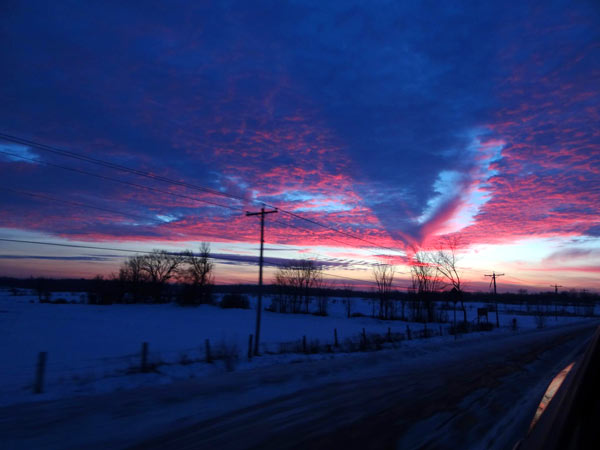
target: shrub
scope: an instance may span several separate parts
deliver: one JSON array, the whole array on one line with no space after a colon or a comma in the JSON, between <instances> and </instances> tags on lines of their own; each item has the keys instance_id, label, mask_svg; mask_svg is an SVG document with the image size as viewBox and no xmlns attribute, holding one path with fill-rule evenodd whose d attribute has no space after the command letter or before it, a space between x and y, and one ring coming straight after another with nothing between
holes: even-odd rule
<instances>
[{"instance_id":1,"label":"shrub","mask_svg":"<svg viewBox=\"0 0 600 450\"><path fill-rule=\"evenodd\" d=\"M463 333L467 333L470 331L471 325L467 320L467 322L463 321L459 321L456 323L456 327L452 326L450 328L450 334Z\"/></svg>"},{"instance_id":2,"label":"shrub","mask_svg":"<svg viewBox=\"0 0 600 450\"><path fill-rule=\"evenodd\" d=\"M230 308L249 309L250 305L249 301L247 297L239 294L226 294L222 299L220 303L220 307L228 309Z\"/></svg>"},{"instance_id":3,"label":"shrub","mask_svg":"<svg viewBox=\"0 0 600 450\"><path fill-rule=\"evenodd\" d=\"M473 326L474 330L479 331L489 331L493 330L494 326L492 323L488 322L483 322L483 321L478 324L474 324Z\"/></svg>"},{"instance_id":4,"label":"shrub","mask_svg":"<svg viewBox=\"0 0 600 450\"><path fill-rule=\"evenodd\" d=\"M311 339L308 344L308 352L311 353L316 354L314 353L319 353L320 349L320 343L318 339Z\"/></svg>"}]
</instances>

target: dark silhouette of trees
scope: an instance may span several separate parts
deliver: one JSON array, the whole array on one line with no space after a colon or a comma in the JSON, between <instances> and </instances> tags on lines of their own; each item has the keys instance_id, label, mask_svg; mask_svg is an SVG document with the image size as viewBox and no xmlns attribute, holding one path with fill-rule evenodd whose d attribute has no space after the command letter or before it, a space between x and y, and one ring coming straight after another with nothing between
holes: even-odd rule
<instances>
[{"instance_id":1,"label":"dark silhouette of trees","mask_svg":"<svg viewBox=\"0 0 600 450\"><path fill-rule=\"evenodd\" d=\"M312 287L316 293L317 314L321 316L327 316L328 314L329 295L328 292L329 286L326 284L321 272L320 276L314 278L314 282Z\"/></svg>"},{"instance_id":2,"label":"dark silhouette of trees","mask_svg":"<svg viewBox=\"0 0 600 450\"><path fill-rule=\"evenodd\" d=\"M126 301L136 302L152 300L153 302L158 303L165 301L164 297L166 284L171 280L178 275L178 271L186 260L184 254L179 254L170 253L164 250L159 250L155 249L151 253L143 255L136 255L129 258L123 263L119 271L118 280L124 291L123 298Z\"/></svg>"},{"instance_id":3,"label":"dark silhouette of trees","mask_svg":"<svg viewBox=\"0 0 600 450\"><path fill-rule=\"evenodd\" d=\"M184 262L186 258L184 254L176 254L170 253L164 250L153 250L150 254L144 255L141 262L141 269L146 275L151 288L151 294L154 302L159 303L165 300L163 297L166 283L178 274L178 270Z\"/></svg>"},{"instance_id":4,"label":"dark silhouette of trees","mask_svg":"<svg viewBox=\"0 0 600 450\"><path fill-rule=\"evenodd\" d=\"M184 284L183 291L179 302L186 305L203 304L213 304L212 289L214 282L214 264L210 256L210 245L207 243L202 243L197 256L190 251L187 251L182 254L184 267L180 271L180 279Z\"/></svg>"},{"instance_id":5,"label":"dark silhouette of trees","mask_svg":"<svg viewBox=\"0 0 600 450\"><path fill-rule=\"evenodd\" d=\"M127 302L139 302L144 300L148 290L146 286L148 279L147 273L142 269L144 256L142 255L136 255L128 258L121 266L118 277L123 293L122 298Z\"/></svg>"},{"instance_id":6,"label":"dark silhouette of trees","mask_svg":"<svg viewBox=\"0 0 600 450\"><path fill-rule=\"evenodd\" d=\"M277 286L277 294L272 303L270 309L277 312L306 313L310 313L311 293L311 289L322 287L323 281L323 267L310 260L300 260L291 262L279 268L275 276L274 284Z\"/></svg>"},{"instance_id":7,"label":"dark silhouette of trees","mask_svg":"<svg viewBox=\"0 0 600 450\"><path fill-rule=\"evenodd\" d=\"M431 257L425 252L420 251L415 253L411 266L411 277L414 296L412 301L411 301L413 320L431 322L435 320L435 310L434 293L438 292L443 286L443 276L439 269L438 265L431 261Z\"/></svg>"},{"instance_id":8,"label":"dark silhouette of trees","mask_svg":"<svg viewBox=\"0 0 600 450\"><path fill-rule=\"evenodd\" d=\"M373 268L373 275L376 283L376 287L379 304L379 319L388 319L393 318L393 310L392 285L395 273L395 269L394 266L387 264L379 264Z\"/></svg>"},{"instance_id":9,"label":"dark silhouette of trees","mask_svg":"<svg viewBox=\"0 0 600 450\"><path fill-rule=\"evenodd\" d=\"M344 297L343 302L347 318L351 318L352 317L352 313L353 305L354 301L352 297L353 291L353 286L349 284L345 284L342 289L342 290Z\"/></svg>"},{"instance_id":10,"label":"dark silhouette of trees","mask_svg":"<svg viewBox=\"0 0 600 450\"><path fill-rule=\"evenodd\" d=\"M467 315L466 308L464 304L464 299L461 281L461 275L458 266L457 250L460 244L459 238L455 236L446 238L441 241L438 249L431 257L431 262L436 265L437 269L447 283L452 286L454 294L452 298L455 304L460 300L461 308L463 315L463 321L467 322Z\"/></svg>"}]
</instances>

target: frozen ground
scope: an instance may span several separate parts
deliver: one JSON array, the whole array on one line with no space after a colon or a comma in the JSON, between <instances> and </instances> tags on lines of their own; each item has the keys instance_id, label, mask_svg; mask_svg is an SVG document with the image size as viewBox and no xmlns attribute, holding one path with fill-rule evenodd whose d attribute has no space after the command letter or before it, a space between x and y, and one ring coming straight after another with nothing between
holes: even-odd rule
<instances>
[{"instance_id":1,"label":"frozen ground","mask_svg":"<svg viewBox=\"0 0 600 450\"><path fill-rule=\"evenodd\" d=\"M147 387L116 392L0 407L0 434L6 449L125 448L138 443L136 448L221 449L261 448L422 448L510 448L525 432L547 384L556 372L575 359L598 324L598 320L585 320L578 323L516 333L494 333L485 339L453 340L424 340L417 345L368 353L357 353L330 359L299 358L291 364L280 364L227 373L212 374L196 380L178 380L168 385Z\"/></svg>"},{"instance_id":2,"label":"frozen ground","mask_svg":"<svg viewBox=\"0 0 600 450\"><path fill-rule=\"evenodd\" d=\"M211 364L196 361L204 359L205 339L209 339L214 350L222 344L237 346L242 357L246 352L249 334L254 333L255 310L222 309L211 306L182 308L172 304L160 305L121 305L101 306L82 304L40 304L34 295L12 296L7 290L0 293L0 329L3 337L0 341L0 357L3 363L0 369L0 405L114 391L136 387L170 383L176 380L202 377L226 372L222 362ZM318 340L322 343L333 343L333 330L337 329L339 340L358 336L364 327L367 333L386 334L389 326L392 332L405 333L407 325L413 330L422 329L423 325L396 321L380 321L368 317L346 318L341 299L336 299L330 305L328 317L263 312L261 341L265 350L278 351L280 343L299 342L305 334L309 341ZM307 359L344 358L344 354L306 356L296 354L264 355L249 362L243 356L235 369L241 371L261 366L302 361ZM435 350L446 341L453 341L453 336L446 335L425 340L404 341L396 346L420 354ZM34 396L32 389L37 353L45 350L48 355L44 394ZM486 333L474 333L461 337L460 342L481 339L491 339L511 332L508 325L514 315L504 313L501 306L500 320L501 329ZM149 342L150 362L163 362L156 372L141 374L134 371L140 366L140 350L142 342ZM536 327L534 317L518 315L519 334ZM354 299L354 310L368 315L372 307L366 300ZM547 327L583 320L570 317L548 318ZM53 297L76 301L82 300L81 294L55 293ZM469 321L476 317L476 304L468 304ZM440 325L433 325L437 332ZM490 321L495 322L491 314Z\"/></svg>"}]
</instances>

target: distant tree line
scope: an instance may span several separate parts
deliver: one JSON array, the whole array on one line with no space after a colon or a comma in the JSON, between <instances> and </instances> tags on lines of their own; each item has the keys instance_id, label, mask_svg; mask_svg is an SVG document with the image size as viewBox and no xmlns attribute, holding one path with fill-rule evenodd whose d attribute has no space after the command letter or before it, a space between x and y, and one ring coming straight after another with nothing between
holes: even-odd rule
<instances>
[{"instance_id":1,"label":"distant tree line","mask_svg":"<svg viewBox=\"0 0 600 450\"><path fill-rule=\"evenodd\" d=\"M323 267L310 260L301 260L290 262L279 268L275 275L274 281L274 285L276 289L275 295L271 296L271 304L267 309L274 312L299 314L300 313L308 314L312 312L323 316L327 315L329 296L326 290L323 275ZM317 307L316 311L312 311L311 305L316 302Z\"/></svg>"},{"instance_id":2,"label":"distant tree line","mask_svg":"<svg viewBox=\"0 0 600 450\"><path fill-rule=\"evenodd\" d=\"M214 282L214 264L210 256L210 248L208 244L203 243L198 254L188 251L177 253L168 252L163 250L154 250L147 254L139 254L129 257L121 266L118 273L106 278L100 275L94 278L92 288L88 291L89 303L96 304L123 303L162 303L175 301L183 305L213 304L212 289Z\"/></svg>"},{"instance_id":3,"label":"distant tree line","mask_svg":"<svg viewBox=\"0 0 600 450\"><path fill-rule=\"evenodd\" d=\"M347 317L361 314L353 310L357 298L372 302L372 317L388 320L398 319L421 322L446 322L451 311L457 306L466 322L466 303L471 302L512 305L520 305L514 310L539 315L593 315L594 304L600 301L600 295L584 290L565 290L557 294L553 291L531 293L524 289L511 293L499 293L495 296L486 292L463 292L454 254L447 249L427 253L417 252L411 270L412 288L405 292L393 288L395 272L393 266L384 264L375 267L373 274L375 288L368 291L356 289L349 283L338 289L325 283L323 267L316 262L307 260L291 261L277 271L271 284L264 287L264 294L271 298L270 310L276 312L326 315L331 297L337 297L343 304ZM0 276L0 285L11 289L16 296L23 289L33 290L41 301L48 302L53 292L87 292L88 302L98 304L123 303L161 303L174 301L182 305L213 304L215 293L236 294L227 298L226 305L248 308L248 301L242 295L256 295L257 285L214 285L214 267L208 244L202 244L198 253L186 251L175 254L161 250L133 256L124 261L118 272L107 277L98 276L93 279L8 278Z\"/></svg>"}]
</instances>

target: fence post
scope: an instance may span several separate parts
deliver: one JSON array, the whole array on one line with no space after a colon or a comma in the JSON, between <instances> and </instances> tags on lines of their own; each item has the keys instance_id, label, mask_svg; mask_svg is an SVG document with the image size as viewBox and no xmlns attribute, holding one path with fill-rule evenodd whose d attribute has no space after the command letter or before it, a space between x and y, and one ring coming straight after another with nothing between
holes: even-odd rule
<instances>
[{"instance_id":1,"label":"fence post","mask_svg":"<svg viewBox=\"0 0 600 450\"><path fill-rule=\"evenodd\" d=\"M253 351L252 352L253 335L251 334L249 335L248 346L248 360L251 360Z\"/></svg>"},{"instance_id":2,"label":"fence post","mask_svg":"<svg viewBox=\"0 0 600 450\"><path fill-rule=\"evenodd\" d=\"M210 347L210 343L209 339L205 339L205 345L206 361L207 363L211 363L212 361Z\"/></svg>"},{"instance_id":3,"label":"fence post","mask_svg":"<svg viewBox=\"0 0 600 450\"><path fill-rule=\"evenodd\" d=\"M303 338L302 343L303 341L303 352L306 353L307 353L307 348L306 335L304 335Z\"/></svg>"},{"instance_id":4,"label":"fence post","mask_svg":"<svg viewBox=\"0 0 600 450\"><path fill-rule=\"evenodd\" d=\"M335 347L338 347L339 346L338 339L337 329L335 327L334 332L334 343Z\"/></svg>"},{"instance_id":5,"label":"fence post","mask_svg":"<svg viewBox=\"0 0 600 450\"><path fill-rule=\"evenodd\" d=\"M36 377L34 387L34 393L39 394L43 392L43 382L45 370L47 356L47 352L39 352L38 357L36 372Z\"/></svg>"},{"instance_id":6,"label":"fence post","mask_svg":"<svg viewBox=\"0 0 600 450\"><path fill-rule=\"evenodd\" d=\"M410 340L411 340L411 331L408 325L406 326L407 332L407 339Z\"/></svg>"},{"instance_id":7,"label":"fence post","mask_svg":"<svg viewBox=\"0 0 600 450\"><path fill-rule=\"evenodd\" d=\"M148 370L148 366L147 362L148 358L148 345L147 341L142 343L141 362L141 371L143 372L147 372Z\"/></svg>"},{"instance_id":8,"label":"fence post","mask_svg":"<svg viewBox=\"0 0 600 450\"><path fill-rule=\"evenodd\" d=\"M362 331L363 344L366 348L367 342L367 340L365 328L363 328Z\"/></svg>"},{"instance_id":9,"label":"fence post","mask_svg":"<svg viewBox=\"0 0 600 450\"><path fill-rule=\"evenodd\" d=\"M388 341L391 342L392 342L391 327L388 327Z\"/></svg>"}]
</instances>

